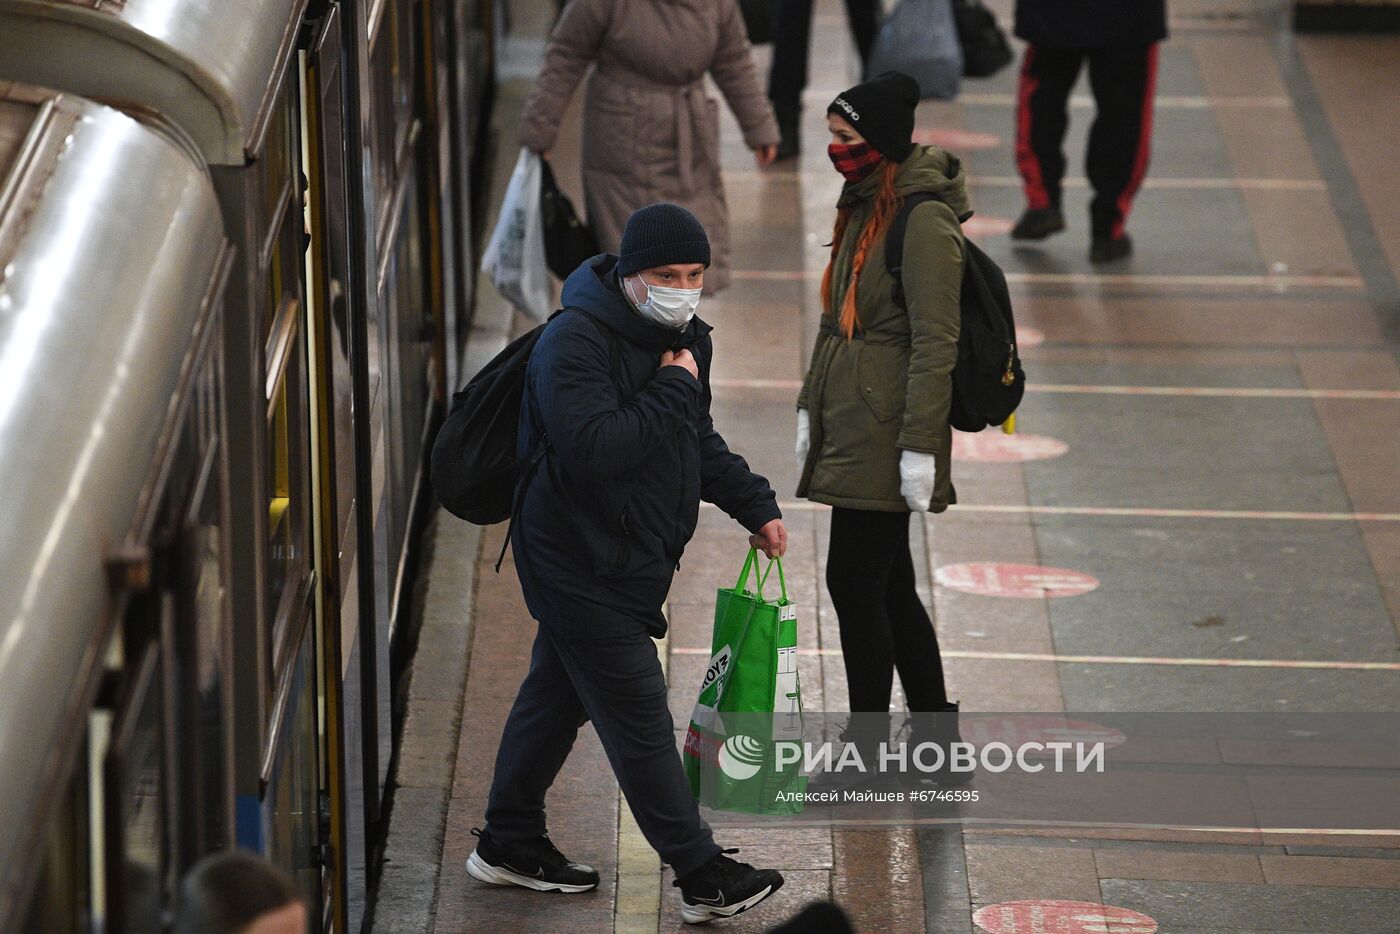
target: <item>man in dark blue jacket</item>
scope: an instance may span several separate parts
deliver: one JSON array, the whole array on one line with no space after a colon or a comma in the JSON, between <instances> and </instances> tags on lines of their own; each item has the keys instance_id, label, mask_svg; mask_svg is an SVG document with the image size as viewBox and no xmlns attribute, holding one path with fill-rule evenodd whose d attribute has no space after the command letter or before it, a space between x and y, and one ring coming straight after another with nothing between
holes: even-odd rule
<instances>
[{"instance_id":1,"label":"man in dark blue jacket","mask_svg":"<svg viewBox=\"0 0 1400 934\"><path fill-rule=\"evenodd\" d=\"M1067 164L1061 147L1068 124L1068 98L1086 59L1097 111L1088 142L1086 174L1095 194L1091 206L1091 261L1098 263L1124 259L1133 251L1124 225L1149 163L1158 44L1167 37L1166 0L1016 0L1015 34L1029 43L1023 58L1018 90L1016 156L1028 207L1010 234L1016 240L1040 240L1066 228L1061 208L1061 184Z\"/></svg>"},{"instance_id":2,"label":"man in dark blue jacket","mask_svg":"<svg viewBox=\"0 0 1400 934\"><path fill-rule=\"evenodd\" d=\"M548 451L527 484L513 534L513 555L528 607L539 623L531 664L504 729L483 832L466 868L479 881L575 893L596 887L599 874L562 856L546 835L544 798L584 722L592 721L638 824L649 842L675 870L685 920L694 923L733 915L757 903L782 886L782 875L736 862L720 851L692 796L678 755L664 676L652 640L667 629L661 610L685 546L696 528L700 500L715 503L751 532L750 543L772 557L785 552L786 534L771 486L728 449L710 417L711 327L694 316L711 252L703 227L691 213L673 204L654 204L635 213L625 227L619 254L594 257L567 278L562 297L567 313L556 316L535 346L528 365L518 450L529 453L545 438Z\"/></svg>"}]
</instances>

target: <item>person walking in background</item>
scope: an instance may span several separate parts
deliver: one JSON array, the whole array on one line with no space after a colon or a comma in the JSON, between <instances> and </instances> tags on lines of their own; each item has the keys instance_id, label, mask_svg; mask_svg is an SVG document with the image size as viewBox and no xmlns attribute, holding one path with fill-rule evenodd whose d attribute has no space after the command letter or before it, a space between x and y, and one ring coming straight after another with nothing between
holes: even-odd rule
<instances>
[{"instance_id":1,"label":"person walking in background","mask_svg":"<svg viewBox=\"0 0 1400 934\"><path fill-rule=\"evenodd\" d=\"M776 153L779 160L796 157L800 151L801 100L808 80L808 64L814 0L775 0L773 24L773 49L769 77L768 95L778 122L781 139ZM844 0L848 23L860 59L863 76L871 49L879 29L881 13L879 0Z\"/></svg>"},{"instance_id":2,"label":"person walking in background","mask_svg":"<svg viewBox=\"0 0 1400 934\"><path fill-rule=\"evenodd\" d=\"M204 857L189 870L181 884L173 934L304 934L308 929L308 912L300 894L288 876L263 858L247 851L227 850Z\"/></svg>"},{"instance_id":3,"label":"person walking in background","mask_svg":"<svg viewBox=\"0 0 1400 934\"><path fill-rule=\"evenodd\" d=\"M881 715L861 718L868 728L842 738L855 743L865 763L888 736L888 715L897 668L910 712L943 715L916 719L913 742L955 742L957 705L948 701L935 631L917 592L909 539L911 512L942 512L956 500L950 474L952 370L957 359L964 246L959 222L970 214L963 170L957 159L933 146L916 146L911 140L920 89L913 77L889 71L842 93L828 108L831 160L846 180L838 200L830 257L821 285L823 308L819 332L798 401L799 496L832 506L826 581L837 616L852 713ZM907 196L931 194L908 213L901 264L902 301L884 255L885 239ZM919 735L932 727L941 735Z\"/></svg>"},{"instance_id":4,"label":"person walking in background","mask_svg":"<svg viewBox=\"0 0 1400 934\"><path fill-rule=\"evenodd\" d=\"M695 315L712 253L704 228L693 214L674 204L655 204L636 211L623 230L620 255L604 254L581 265L564 283L563 303L568 312L553 318L531 353L526 376L518 451L546 451L521 492L511 545L528 610L539 624L529 671L505 723L483 829L467 872L481 882L571 893L590 891L600 882L597 871L566 859L546 833L545 797L584 723L591 721L645 839L675 871L685 922L697 923L741 913L780 889L782 875L734 861L717 845L691 793L678 752L664 674L652 640L667 632L662 606L697 522L701 499L716 504L752 533L749 543L771 557L785 552L787 536L773 489L728 448L710 418L711 327Z\"/></svg>"},{"instance_id":5,"label":"person walking in background","mask_svg":"<svg viewBox=\"0 0 1400 934\"><path fill-rule=\"evenodd\" d=\"M1061 185L1067 163L1062 148L1068 121L1068 99L1084 62L1088 61L1089 79L1097 110L1089 137L1085 171L1094 193L1090 208L1092 263L1113 262L1131 255L1133 247L1125 225L1134 199L1149 165L1159 43L1167 37L1166 0L1016 0L1014 34L1027 41L1019 79L1016 136L1016 158L1028 206L1010 234L1015 240L1038 241L1066 228L1061 205Z\"/></svg>"},{"instance_id":6,"label":"person walking in background","mask_svg":"<svg viewBox=\"0 0 1400 934\"><path fill-rule=\"evenodd\" d=\"M521 117L520 138L524 146L545 156L553 147L568 103L589 65L595 66L586 88L582 133L582 173L587 219L604 251L617 251L626 221L635 210L654 202L674 202L694 212L709 233L713 259L704 279L707 295L729 284L729 242L727 209L720 170L718 104L706 95L702 79L710 73L735 114L760 167L772 164L780 134L753 67L747 33L736 0L571 0L550 37L542 71Z\"/></svg>"}]
</instances>

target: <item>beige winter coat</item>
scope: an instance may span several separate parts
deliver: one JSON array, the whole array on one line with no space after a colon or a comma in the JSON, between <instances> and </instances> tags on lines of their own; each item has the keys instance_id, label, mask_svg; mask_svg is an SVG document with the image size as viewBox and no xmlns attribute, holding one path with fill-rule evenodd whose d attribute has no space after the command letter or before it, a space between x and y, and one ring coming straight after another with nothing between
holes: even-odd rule
<instances>
[{"instance_id":1,"label":"beige winter coat","mask_svg":"<svg viewBox=\"0 0 1400 934\"><path fill-rule=\"evenodd\" d=\"M780 140L776 123L755 71L745 28L736 0L570 0L551 37L542 71L521 118L521 144L539 152L552 149L568 101L589 66L595 65L587 85L584 108L582 170L587 216L603 250L616 252L626 220L638 207L669 200L693 211L705 227L712 245L712 263L705 279L707 293L728 285L728 218L720 171L718 104L704 92L703 76L710 72L737 117L749 148L775 144Z\"/></svg>"}]
</instances>

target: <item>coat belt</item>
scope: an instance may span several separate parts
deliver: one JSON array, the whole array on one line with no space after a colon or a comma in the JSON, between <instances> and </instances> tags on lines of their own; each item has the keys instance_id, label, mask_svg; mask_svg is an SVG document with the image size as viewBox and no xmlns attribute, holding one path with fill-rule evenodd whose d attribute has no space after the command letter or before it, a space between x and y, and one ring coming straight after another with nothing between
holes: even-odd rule
<instances>
[{"instance_id":1,"label":"coat belt","mask_svg":"<svg viewBox=\"0 0 1400 934\"><path fill-rule=\"evenodd\" d=\"M702 79L683 85L669 84L652 81L629 71L599 72L599 76L618 86L651 94L665 95L672 98L675 118L676 153L678 178L681 189L680 196L687 197L694 194L694 179L693 166L697 139L703 140L707 98Z\"/></svg>"}]
</instances>

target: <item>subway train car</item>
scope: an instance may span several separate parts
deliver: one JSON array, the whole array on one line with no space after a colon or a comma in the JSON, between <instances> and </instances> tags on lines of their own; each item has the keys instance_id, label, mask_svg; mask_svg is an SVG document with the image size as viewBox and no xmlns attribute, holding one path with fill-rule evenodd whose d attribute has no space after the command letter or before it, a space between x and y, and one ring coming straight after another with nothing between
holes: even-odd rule
<instances>
[{"instance_id":1,"label":"subway train car","mask_svg":"<svg viewBox=\"0 0 1400 934\"><path fill-rule=\"evenodd\" d=\"M0 473L10 481L0 508L0 775L11 792L0 806L0 930L156 932L167 922L179 876L202 853L233 844L263 852L298 878L320 930L359 931L392 750L390 656L410 593L415 531L425 510L424 451L452 384L472 300L475 230L470 203L490 85L489 3L485 1L127 0L123 3L0 0L0 109Z\"/></svg>"}]
</instances>

